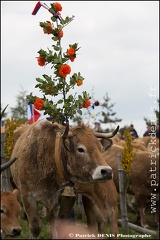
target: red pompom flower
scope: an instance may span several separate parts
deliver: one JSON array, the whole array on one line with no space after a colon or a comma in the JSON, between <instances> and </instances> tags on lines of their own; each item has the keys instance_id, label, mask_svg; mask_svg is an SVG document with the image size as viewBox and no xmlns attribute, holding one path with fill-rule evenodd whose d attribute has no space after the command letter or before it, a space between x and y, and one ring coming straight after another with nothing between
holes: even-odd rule
<instances>
[{"instance_id":1,"label":"red pompom flower","mask_svg":"<svg viewBox=\"0 0 160 240\"><path fill-rule=\"evenodd\" d=\"M64 78L66 78L67 75L70 74L71 70L70 66L67 64L63 64L65 65L61 65L61 67L59 69L59 75Z\"/></svg>"},{"instance_id":2,"label":"red pompom flower","mask_svg":"<svg viewBox=\"0 0 160 240\"><path fill-rule=\"evenodd\" d=\"M37 59L39 67L40 66L44 66L45 64L45 58L44 60L42 56L39 56Z\"/></svg>"},{"instance_id":3,"label":"red pompom flower","mask_svg":"<svg viewBox=\"0 0 160 240\"><path fill-rule=\"evenodd\" d=\"M83 108L87 108L91 105L91 101L88 99L86 100L85 101L82 106Z\"/></svg>"},{"instance_id":4,"label":"red pompom flower","mask_svg":"<svg viewBox=\"0 0 160 240\"><path fill-rule=\"evenodd\" d=\"M56 12L61 11L62 11L62 7L60 3L56 2L54 4L56 11Z\"/></svg>"},{"instance_id":5,"label":"red pompom flower","mask_svg":"<svg viewBox=\"0 0 160 240\"><path fill-rule=\"evenodd\" d=\"M44 107L44 103L43 99L39 98L37 98L34 103L34 107L38 110L40 110Z\"/></svg>"}]
</instances>

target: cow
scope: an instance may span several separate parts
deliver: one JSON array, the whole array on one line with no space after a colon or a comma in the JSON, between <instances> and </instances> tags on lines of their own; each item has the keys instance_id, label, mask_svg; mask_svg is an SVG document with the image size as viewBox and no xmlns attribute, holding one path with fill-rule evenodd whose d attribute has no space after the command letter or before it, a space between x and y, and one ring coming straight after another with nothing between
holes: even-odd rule
<instances>
[{"instance_id":1,"label":"cow","mask_svg":"<svg viewBox=\"0 0 160 240\"><path fill-rule=\"evenodd\" d=\"M138 146L142 146L146 148L147 148L148 151L155 152L158 154L159 154L159 138L158 138L155 136L150 135L152 136L147 136L139 138L137 138L133 140L133 144L138 147Z\"/></svg>"},{"instance_id":2,"label":"cow","mask_svg":"<svg viewBox=\"0 0 160 240\"><path fill-rule=\"evenodd\" d=\"M19 202L18 199L19 192L18 189L14 189L13 191L3 192L1 192L1 223L2 237L15 237L20 235L21 233L21 229L18 218L21 210L21 207Z\"/></svg>"},{"instance_id":3,"label":"cow","mask_svg":"<svg viewBox=\"0 0 160 240\"><path fill-rule=\"evenodd\" d=\"M155 218L156 224L158 224L159 202L158 183L159 185L159 159L158 155L154 154L149 151L143 151L138 149L134 149L134 156L130 172L130 182L129 187L127 192L134 195L136 200L137 206L140 216L140 223L142 227L147 228L148 224L146 218L145 211L149 200L150 204L151 211L155 212ZM113 144L110 149L109 148L105 154L104 152L104 157L107 163L112 167L114 176L113 178L118 192L119 190L118 167L118 154L123 151L123 147L117 144ZM151 205L155 203L155 206Z\"/></svg>"},{"instance_id":4,"label":"cow","mask_svg":"<svg viewBox=\"0 0 160 240\"><path fill-rule=\"evenodd\" d=\"M87 226L91 232L95 234L96 237L98 233L102 234L105 233L106 228L108 221L110 224L110 232L111 236L116 238L118 231L118 193L113 180L110 180L103 183L76 183L74 186L74 191L77 195L76 194L77 199L80 193L82 197L82 201L86 217ZM61 199L60 209L58 217L63 220L67 218L75 202L75 199L70 197L65 196L64 199ZM101 139L100 140L104 147L104 150L107 150L112 144L112 139Z\"/></svg>"},{"instance_id":5,"label":"cow","mask_svg":"<svg viewBox=\"0 0 160 240\"><path fill-rule=\"evenodd\" d=\"M1 192L1 238L8 237L15 237L20 235L21 233L21 228L18 219L20 212L21 208L20 204L18 200L19 193L18 189L14 189L13 191ZM17 158L12 158L14 159L11 159L7 162L1 165L1 172L5 170L11 166L11 164L13 164Z\"/></svg>"},{"instance_id":6,"label":"cow","mask_svg":"<svg viewBox=\"0 0 160 240\"><path fill-rule=\"evenodd\" d=\"M110 231L109 236L116 237L118 233L118 194L113 180L110 180L103 183L93 183L89 184L81 183L76 183L74 186L74 191L76 194L76 196L64 196L61 198L60 207L58 218L61 219L62 223L68 218L72 208L74 206L76 199L78 202L79 193L82 197L82 200L87 222L87 226L90 233L94 234L96 237L98 233L102 234L105 232L108 221L110 224ZM112 139L99 139L103 146L106 151L112 144ZM101 132L100 136L103 134Z\"/></svg>"},{"instance_id":7,"label":"cow","mask_svg":"<svg viewBox=\"0 0 160 240\"><path fill-rule=\"evenodd\" d=\"M21 208L17 198L19 193L18 189L15 189L12 191L5 192L1 191L1 239L4 237L12 237L19 236L21 233L21 228L18 221L18 218L20 211ZM8 168L15 162L17 158L15 156L14 158L9 160L5 163L1 165L1 173ZM0 119L1 117L1 120L4 115L5 111L8 106L8 104L1 112Z\"/></svg>"},{"instance_id":8,"label":"cow","mask_svg":"<svg viewBox=\"0 0 160 240\"><path fill-rule=\"evenodd\" d=\"M27 126L17 139L14 145L11 157L17 157L17 161L11 166L11 173L14 181L21 194L21 197L29 224L30 238L38 238L41 228L41 221L38 215L37 204L39 201L45 206L50 217L50 223L53 229L54 224L59 208L60 198L65 186L74 186L75 182L87 183L104 182L113 178L111 167L106 162L102 155L102 146L92 129L87 125L83 124L69 129L68 124L65 129L62 125L45 120L41 120ZM117 132L119 128L119 125L114 132L105 134L105 138L113 137ZM55 238L57 237L56 231L52 231L52 237Z\"/></svg>"},{"instance_id":9,"label":"cow","mask_svg":"<svg viewBox=\"0 0 160 240\"><path fill-rule=\"evenodd\" d=\"M152 151L156 150L156 153L159 153L159 138L158 138L155 136L146 136L144 137L134 138L132 142L132 146L137 149L144 151ZM117 135L113 137L112 142L119 145L124 146L126 143L124 139L122 139L122 136L117 134Z\"/></svg>"}]
</instances>

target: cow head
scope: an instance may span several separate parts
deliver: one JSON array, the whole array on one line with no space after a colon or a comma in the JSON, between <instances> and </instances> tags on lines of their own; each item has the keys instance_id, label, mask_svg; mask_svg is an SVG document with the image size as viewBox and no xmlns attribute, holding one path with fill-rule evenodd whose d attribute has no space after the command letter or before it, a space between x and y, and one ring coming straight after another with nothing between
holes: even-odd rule
<instances>
[{"instance_id":1,"label":"cow head","mask_svg":"<svg viewBox=\"0 0 160 240\"><path fill-rule=\"evenodd\" d=\"M102 153L104 149L101 144L96 135L90 127L86 125L82 124L81 126L78 126L69 130L68 134L64 138L64 144L68 151L66 151L67 157L67 168L70 174L70 180L76 182L76 181L83 182L101 182L112 179L113 175L112 172L112 168L107 164L102 155ZM117 133L118 129L117 127L117 129L114 133L102 135L100 136L103 137L108 138L113 136Z\"/></svg>"},{"instance_id":2,"label":"cow head","mask_svg":"<svg viewBox=\"0 0 160 240\"><path fill-rule=\"evenodd\" d=\"M21 228L18 221L18 217L20 213L20 209L21 209L20 205L17 199L19 193L18 189L14 189L13 192L1 192L1 229L4 237L5 236L9 236L13 237L17 236L21 234Z\"/></svg>"}]
</instances>

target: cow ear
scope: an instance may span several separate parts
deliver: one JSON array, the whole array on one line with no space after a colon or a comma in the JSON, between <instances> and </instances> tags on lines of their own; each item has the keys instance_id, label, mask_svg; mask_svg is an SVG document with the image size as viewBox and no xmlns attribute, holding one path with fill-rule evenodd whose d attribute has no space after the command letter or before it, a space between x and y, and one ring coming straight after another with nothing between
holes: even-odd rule
<instances>
[{"instance_id":1,"label":"cow ear","mask_svg":"<svg viewBox=\"0 0 160 240\"><path fill-rule=\"evenodd\" d=\"M112 146L113 142L111 139L101 139L100 141L101 143L104 148L104 150L106 150Z\"/></svg>"},{"instance_id":2,"label":"cow ear","mask_svg":"<svg viewBox=\"0 0 160 240\"><path fill-rule=\"evenodd\" d=\"M20 198L20 193L18 189L14 189L12 192L15 196L18 201L19 196Z\"/></svg>"}]
</instances>

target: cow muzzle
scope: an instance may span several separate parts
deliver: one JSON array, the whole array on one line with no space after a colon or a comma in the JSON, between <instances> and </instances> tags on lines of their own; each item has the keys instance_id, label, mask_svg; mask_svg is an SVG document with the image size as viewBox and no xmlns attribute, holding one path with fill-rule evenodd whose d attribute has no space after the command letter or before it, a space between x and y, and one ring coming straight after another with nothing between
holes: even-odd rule
<instances>
[{"instance_id":1,"label":"cow muzzle","mask_svg":"<svg viewBox=\"0 0 160 240\"><path fill-rule=\"evenodd\" d=\"M1 231L2 236L6 237L10 237L8 236L13 237L17 237L21 235L21 227L13 227L15 228L7 229L7 231L3 231L2 229L2 233Z\"/></svg>"},{"instance_id":2,"label":"cow muzzle","mask_svg":"<svg viewBox=\"0 0 160 240\"><path fill-rule=\"evenodd\" d=\"M113 179L113 172L111 167L109 166L98 166L94 171L92 175L92 178L93 180L98 182L99 181L104 181Z\"/></svg>"},{"instance_id":3,"label":"cow muzzle","mask_svg":"<svg viewBox=\"0 0 160 240\"><path fill-rule=\"evenodd\" d=\"M17 227L19 228L13 228L13 236L17 236L21 235L21 227Z\"/></svg>"}]
</instances>

